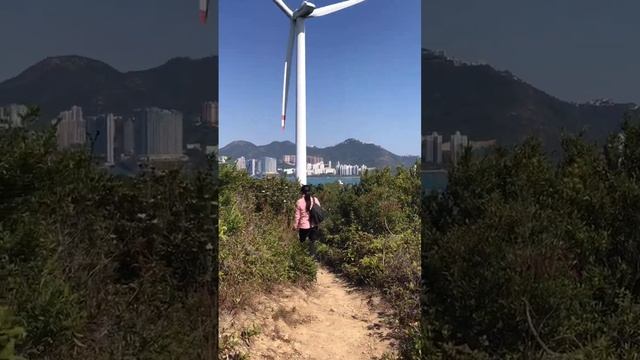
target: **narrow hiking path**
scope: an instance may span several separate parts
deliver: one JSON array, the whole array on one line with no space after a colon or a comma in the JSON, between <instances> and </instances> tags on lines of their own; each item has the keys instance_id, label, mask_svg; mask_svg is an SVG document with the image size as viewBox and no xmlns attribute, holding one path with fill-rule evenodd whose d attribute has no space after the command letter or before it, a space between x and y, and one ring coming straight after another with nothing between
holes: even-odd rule
<instances>
[{"instance_id":1,"label":"narrow hiking path","mask_svg":"<svg viewBox=\"0 0 640 360\"><path fill-rule=\"evenodd\" d=\"M346 360L375 359L387 352L392 353L396 342L390 337L391 331L384 323L386 313L383 306L377 297L354 288L323 266L319 266L316 284L309 289L291 288L279 288L270 295L259 297L251 308L234 317L224 316L220 320L222 327L229 326L239 329L258 328L257 334L246 342L246 350L251 359L283 359Z\"/></svg>"}]
</instances>

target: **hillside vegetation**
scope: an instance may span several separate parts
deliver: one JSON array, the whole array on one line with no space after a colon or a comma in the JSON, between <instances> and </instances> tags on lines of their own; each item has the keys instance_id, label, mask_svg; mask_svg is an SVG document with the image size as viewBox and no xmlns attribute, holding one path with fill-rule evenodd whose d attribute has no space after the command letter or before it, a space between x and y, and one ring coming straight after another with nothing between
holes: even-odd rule
<instances>
[{"instance_id":1,"label":"hillside vegetation","mask_svg":"<svg viewBox=\"0 0 640 360\"><path fill-rule=\"evenodd\" d=\"M403 358L414 359L419 358L420 280L420 183L417 168L398 168L394 175L389 168L380 171L370 172L362 176L360 185L344 186L336 184L321 186L317 193L329 217L321 227L324 235L317 247L318 258L356 284L378 290L392 307L397 322L394 327L401 341L400 353Z\"/></svg>"},{"instance_id":2,"label":"hillside vegetation","mask_svg":"<svg viewBox=\"0 0 640 360\"><path fill-rule=\"evenodd\" d=\"M19 355L29 359L137 359L214 358L216 333L216 201L217 197L215 175L211 168L189 174L173 171L159 174L147 169L138 177L114 177L92 165L88 151L67 152L56 150L54 129L35 133L24 128L0 129L0 358L14 359ZM32 110L25 120L30 123L36 116L38 111Z\"/></svg>"},{"instance_id":3,"label":"hillside vegetation","mask_svg":"<svg viewBox=\"0 0 640 360\"><path fill-rule=\"evenodd\" d=\"M448 189L440 194L432 193L425 198L423 248L425 355L429 359L536 359L542 358L585 359L637 359L640 355L640 167L640 115L628 113L620 134L612 135L603 150L578 137L565 138L562 143L564 154L560 162L552 162L537 140L531 139L509 151L499 149L482 159L467 157L451 172Z\"/></svg>"},{"instance_id":4,"label":"hillside vegetation","mask_svg":"<svg viewBox=\"0 0 640 360\"><path fill-rule=\"evenodd\" d=\"M388 169L363 175L361 184L355 186L325 185L314 189L329 217L322 225L323 238L314 246L308 243L300 244L292 225L295 202L299 196L299 184L280 178L255 179L227 164L222 164L220 172L220 308L222 313L230 314L245 308L257 294L271 291L278 285L295 285L304 287L315 283L317 264L313 257L341 273L355 285L379 290L394 310L396 335L402 339L403 355L409 358L419 358L419 348L420 220L420 184L417 171L399 168L395 175ZM240 358L247 355L242 349L242 341L248 342L260 329L247 328L225 331L221 337L222 359Z\"/></svg>"},{"instance_id":5,"label":"hillside vegetation","mask_svg":"<svg viewBox=\"0 0 640 360\"><path fill-rule=\"evenodd\" d=\"M246 172L236 170L234 166L221 163L219 176L220 184L219 258L220 270L220 314L229 314L243 310L258 294L269 292L279 285L293 285L306 286L316 279L317 265L304 246L298 241L297 234L292 228L292 218L295 201L299 192L299 185L281 178L253 179ZM237 359L247 355L240 347L241 341L249 341L250 334L257 335L258 329L222 329L219 359Z\"/></svg>"},{"instance_id":6,"label":"hillside vegetation","mask_svg":"<svg viewBox=\"0 0 640 360\"><path fill-rule=\"evenodd\" d=\"M501 71L488 65L475 65L459 63L442 55L423 49L422 54L422 104L429 104L423 108L422 117L423 133L431 133L435 131L448 136L458 130L469 136L469 140L483 140L496 139L500 145L514 145L520 143L530 136L539 137L546 151L561 151L559 138L563 131L576 134L584 130L587 139L605 142L607 134L618 129L623 113L636 105L615 103L599 104L589 103L577 104L561 100L538 89L506 71Z\"/></svg>"}]
</instances>

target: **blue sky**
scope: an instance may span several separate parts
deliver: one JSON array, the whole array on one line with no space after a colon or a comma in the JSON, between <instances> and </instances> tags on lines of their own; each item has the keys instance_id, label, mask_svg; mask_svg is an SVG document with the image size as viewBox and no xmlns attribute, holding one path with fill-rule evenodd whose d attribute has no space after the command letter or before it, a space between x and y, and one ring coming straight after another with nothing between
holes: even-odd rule
<instances>
[{"instance_id":1,"label":"blue sky","mask_svg":"<svg viewBox=\"0 0 640 360\"><path fill-rule=\"evenodd\" d=\"M351 8L327 16L306 21L307 63L307 144L323 147L334 145L348 138L375 143L399 155L420 154L420 47L421 25L420 0L369 0ZM260 145L274 141L295 140L295 51L294 55L286 131L282 132L280 126L281 93L284 59L290 22L270 0L220 1L219 50L220 66L220 146L235 140L246 140ZM315 0L317 7L334 3L339 0ZM296 8L301 1L287 0L289 7Z\"/></svg>"},{"instance_id":2,"label":"blue sky","mask_svg":"<svg viewBox=\"0 0 640 360\"><path fill-rule=\"evenodd\" d=\"M501 70L508 70L524 80L546 92L565 100L582 102L600 98L610 98L615 101L640 103L640 93L637 88L640 83L640 47L637 40L640 35L640 0L602 1L598 0L526 1L500 0L425 0L422 8L423 18L422 42L424 46L434 50L445 50L448 55L467 61L483 61Z\"/></svg>"}]
</instances>

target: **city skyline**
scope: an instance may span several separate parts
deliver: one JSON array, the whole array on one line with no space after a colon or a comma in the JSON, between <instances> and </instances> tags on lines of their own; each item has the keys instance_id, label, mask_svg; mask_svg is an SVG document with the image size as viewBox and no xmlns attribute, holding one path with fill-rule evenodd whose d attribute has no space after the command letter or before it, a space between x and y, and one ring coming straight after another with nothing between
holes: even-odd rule
<instances>
[{"instance_id":1,"label":"city skyline","mask_svg":"<svg viewBox=\"0 0 640 360\"><path fill-rule=\"evenodd\" d=\"M246 171L249 176L255 177L277 175L295 175L296 171L295 164L288 164L287 159L294 155L289 154L279 158L268 156L264 156L257 158L253 158L242 156L235 158L231 158L227 156L219 156L218 161L223 164L230 160L238 170ZM332 160L325 162L322 157L312 156L308 156L306 167L307 176L358 176L368 170L374 170L377 168L368 166L364 164L354 164L342 163L339 161L335 162L335 167L333 167ZM283 166L278 167L279 163ZM288 165L291 167L284 167Z\"/></svg>"},{"instance_id":2,"label":"city skyline","mask_svg":"<svg viewBox=\"0 0 640 360\"><path fill-rule=\"evenodd\" d=\"M307 97L308 121L307 136L309 145L322 146L337 142L334 136L359 138L364 141L377 143L399 154L418 154L420 146L420 78L419 1L413 0L401 8L387 2L368 1L318 21L308 20L307 25ZM282 90L282 75L289 24L282 20L282 12L271 2L266 1L249 8L238 2L224 2L220 8L220 88L225 89L221 94L221 110L220 144L227 143L234 139L245 138L253 142L265 143L295 139L295 101L289 101L286 131L280 130L280 114ZM290 99L295 99L295 72L292 72ZM332 1L323 1L316 6L328 5ZM242 17L231 16L236 13L244 13Z\"/></svg>"},{"instance_id":3,"label":"city skyline","mask_svg":"<svg viewBox=\"0 0 640 360\"><path fill-rule=\"evenodd\" d=\"M153 161L176 160L188 160L194 153L187 156L189 151L207 154L211 153L215 147L199 143L188 143L184 138L185 130L183 113L177 110L148 107L135 109L132 114L124 116L110 112L88 115L84 113L82 107L74 105L63 111L50 122L56 126L56 144L61 149L75 149L90 146L93 158L103 160L105 165L112 166L131 159ZM202 112L198 122L211 126L217 123L217 103L208 101L202 104ZM14 122L12 110L26 108L22 105L14 104L6 107L0 107L0 119L4 122L8 121L10 126L23 126Z\"/></svg>"}]
</instances>

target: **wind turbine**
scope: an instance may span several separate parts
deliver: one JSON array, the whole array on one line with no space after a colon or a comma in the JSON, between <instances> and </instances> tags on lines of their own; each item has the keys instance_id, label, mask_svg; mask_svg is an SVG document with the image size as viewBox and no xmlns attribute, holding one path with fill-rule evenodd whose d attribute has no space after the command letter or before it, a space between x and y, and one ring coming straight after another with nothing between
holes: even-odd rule
<instances>
[{"instance_id":1,"label":"wind turbine","mask_svg":"<svg viewBox=\"0 0 640 360\"><path fill-rule=\"evenodd\" d=\"M307 182L306 155L306 66L305 30L304 21L308 18L319 17L333 13L365 1L366 0L349 0L317 8L314 4L307 1L303 1L299 8L293 11L281 0L273 0L275 3L291 21L287 50L285 58L282 100L281 125L284 130L285 125L292 54L294 43L297 40L296 113L296 174L300 182L305 186Z\"/></svg>"}]
</instances>

